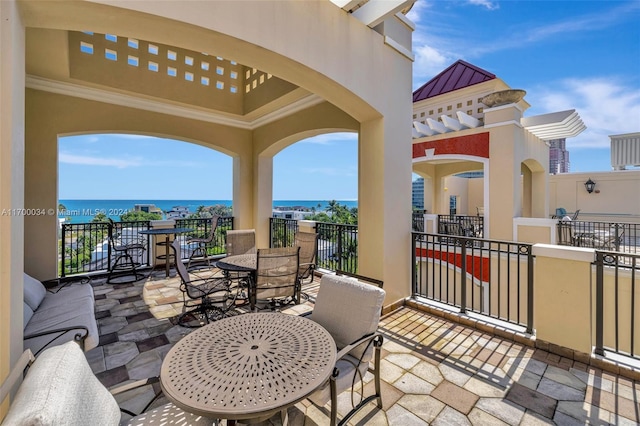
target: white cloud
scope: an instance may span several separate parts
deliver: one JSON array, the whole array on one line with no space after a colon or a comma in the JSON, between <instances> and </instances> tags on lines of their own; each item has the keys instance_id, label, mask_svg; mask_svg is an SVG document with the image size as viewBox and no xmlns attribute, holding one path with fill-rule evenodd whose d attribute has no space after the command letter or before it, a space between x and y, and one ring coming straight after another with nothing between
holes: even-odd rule
<instances>
[{"instance_id":1,"label":"white cloud","mask_svg":"<svg viewBox=\"0 0 640 426\"><path fill-rule=\"evenodd\" d=\"M456 60L453 56L446 52L438 50L437 48L425 44L414 49L415 58L414 67L414 78L418 87L423 84L429 79L435 76Z\"/></svg>"},{"instance_id":2,"label":"white cloud","mask_svg":"<svg viewBox=\"0 0 640 426\"><path fill-rule=\"evenodd\" d=\"M568 148L608 148L610 144L609 135L639 132L640 102L640 89L628 86L614 78L595 78L593 79L569 79L558 82L546 83L544 87L535 88L528 97L529 102L536 107L536 112L526 115L533 115L571 109L576 109L588 129L576 137L567 140Z\"/></svg>"},{"instance_id":3,"label":"white cloud","mask_svg":"<svg viewBox=\"0 0 640 426\"><path fill-rule=\"evenodd\" d=\"M495 10L499 8L499 6L498 2L487 0L468 0L468 4L475 5L484 7L489 10Z\"/></svg>"},{"instance_id":4,"label":"white cloud","mask_svg":"<svg viewBox=\"0 0 640 426\"><path fill-rule=\"evenodd\" d=\"M120 158L96 157L91 156L77 155L61 152L59 156L59 162L62 163L80 165L93 166L114 167L118 168L137 167L144 164L142 160L138 158L128 158L130 159Z\"/></svg>"}]
</instances>

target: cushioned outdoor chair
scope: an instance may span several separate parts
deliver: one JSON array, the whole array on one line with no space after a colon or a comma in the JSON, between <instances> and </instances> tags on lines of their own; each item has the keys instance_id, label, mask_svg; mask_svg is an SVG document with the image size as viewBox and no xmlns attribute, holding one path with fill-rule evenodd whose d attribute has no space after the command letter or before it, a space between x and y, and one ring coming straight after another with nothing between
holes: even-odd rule
<instances>
[{"instance_id":1,"label":"cushioned outdoor chair","mask_svg":"<svg viewBox=\"0 0 640 426\"><path fill-rule=\"evenodd\" d=\"M293 247L300 247L299 258L299 263L298 276L301 285L308 279L310 284L313 280L313 275L316 268L317 245L318 235L317 233L299 232L295 234Z\"/></svg>"},{"instance_id":2,"label":"cushioned outdoor chair","mask_svg":"<svg viewBox=\"0 0 640 426\"><path fill-rule=\"evenodd\" d=\"M297 305L299 302L299 281L298 276L300 247L284 247L282 248L259 249L257 252L255 282L251 284L250 293L250 306L252 311L256 309L256 305L258 301L266 300L270 302L270 306L273 310L278 303L294 301Z\"/></svg>"},{"instance_id":3,"label":"cushioned outdoor chair","mask_svg":"<svg viewBox=\"0 0 640 426\"><path fill-rule=\"evenodd\" d=\"M181 280L180 288L183 293L183 299L185 312L180 315L178 319L178 324L187 327L199 327L208 323L224 317L229 310L231 305L227 303L230 295L229 281L223 277L191 278L184 264L179 260L174 264ZM176 238L171 245L176 259L181 259L180 254L180 241Z\"/></svg>"},{"instance_id":4,"label":"cushioned outdoor chair","mask_svg":"<svg viewBox=\"0 0 640 426\"><path fill-rule=\"evenodd\" d=\"M361 282L353 278L325 274L322 278L313 311L309 318L323 326L334 338L338 351L337 359L334 371L328 382L308 398L317 406L322 407L330 400L331 425L336 425L338 408L337 403L338 395L347 389L351 389L351 410L340 420L339 425L346 424L352 416L370 401L376 401L378 408L382 409L382 400L380 380L380 351L383 340L382 335L377 330L386 291L379 287ZM374 393L365 397L363 379L368 369L372 356L374 360ZM359 392L359 402L354 400Z\"/></svg>"},{"instance_id":5,"label":"cushioned outdoor chair","mask_svg":"<svg viewBox=\"0 0 640 426\"><path fill-rule=\"evenodd\" d=\"M137 415L119 407L114 395L126 391L136 392L143 386L149 385L147 381L131 383L109 390L102 385L92 371L85 355L75 342L70 342L46 349L35 361L29 350L24 353L0 388L0 400L3 400L16 385L26 367L30 366L11 403L2 425L87 425L91 424L110 425L158 425L162 424L213 425L213 420L186 412L171 403L146 411L156 398L151 399L143 414Z\"/></svg>"},{"instance_id":6,"label":"cushioned outdoor chair","mask_svg":"<svg viewBox=\"0 0 640 426\"><path fill-rule=\"evenodd\" d=\"M108 220L109 224L108 235L109 243L114 260L110 262L107 283L120 284L132 283L144 278L144 274L138 272L137 268L141 265L143 254L146 249L145 240L143 236L137 233L132 229L124 227L122 223L116 224L110 217Z\"/></svg>"},{"instance_id":7,"label":"cushioned outdoor chair","mask_svg":"<svg viewBox=\"0 0 640 426\"><path fill-rule=\"evenodd\" d=\"M198 238L192 238L186 241L188 245L196 244L197 246L192 252L189 258L187 265L187 269L190 269L191 265L191 262L201 256L209 267L211 266L210 260L207 251L207 245L214 241L215 237L215 234L220 216L214 215L210 221L210 227L208 235L206 237Z\"/></svg>"}]
</instances>

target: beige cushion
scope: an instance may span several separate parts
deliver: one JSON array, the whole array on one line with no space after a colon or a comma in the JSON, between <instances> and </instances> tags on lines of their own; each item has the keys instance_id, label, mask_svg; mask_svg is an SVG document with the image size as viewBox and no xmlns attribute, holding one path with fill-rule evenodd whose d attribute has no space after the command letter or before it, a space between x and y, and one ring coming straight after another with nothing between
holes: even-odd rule
<instances>
[{"instance_id":1,"label":"beige cushion","mask_svg":"<svg viewBox=\"0 0 640 426\"><path fill-rule=\"evenodd\" d=\"M45 297L46 293L46 289L41 282L25 273L24 274L23 290L24 292L24 300L31 308L34 312L37 309Z\"/></svg>"},{"instance_id":2,"label":"beige cushion","mask_svg":"<svg viewBox=\"0 0 640 426\"><path fill-rule=\"evenodd\" d=\"M41 353L30 368L12 403L3 425L102 425L118 425L121 417L119 407L113 397L91 371L84 354L76 343L71 342L49 348Z\"/></svg>"},{"instance_id":3,"label":"beige cushion","mask_svg":"<svg viewBox=\"0 0 640 426\"><path fill-rule=\"evenodd\" d=\"M372 285L360 282L356 279L348 277L325 274L322 278L311 319L322 325L334 338L337 348L340 349L360 338L377 330L382 306L384 301L385 291Z\"/></svg>"}]
</instances>

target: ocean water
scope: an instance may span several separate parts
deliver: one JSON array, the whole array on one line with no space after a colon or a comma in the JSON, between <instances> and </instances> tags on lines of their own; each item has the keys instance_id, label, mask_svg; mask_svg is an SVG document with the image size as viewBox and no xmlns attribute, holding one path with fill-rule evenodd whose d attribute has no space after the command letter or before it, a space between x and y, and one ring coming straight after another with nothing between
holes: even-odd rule
<instances>
[{"instance_id":1,"label":"ocean water","mask_svg":"<svg viewBox=\"0 0 640 426\"><path fill-rule=\"evenodd\" d=\"M71 218L71 223L85 223L90 222L96 214L103 213L115 220L119 220L119 217L129 211L134 210L135 204L152 204L164 211L168 211L177 206L187 207L190 212L195 212L199 206L223 205L228 206L232 205L232 200L98 200L83 200L63 199L58 202L65 206L67 210L62 210L57 213L60 218ZM319 211L324 211L330 200L274 200L273 207L286 207L290 208L299 207L315 208ZM357 200L337 200L339 204L347 206L348 208L357 207Z\"/></svg>"}]
</instances>

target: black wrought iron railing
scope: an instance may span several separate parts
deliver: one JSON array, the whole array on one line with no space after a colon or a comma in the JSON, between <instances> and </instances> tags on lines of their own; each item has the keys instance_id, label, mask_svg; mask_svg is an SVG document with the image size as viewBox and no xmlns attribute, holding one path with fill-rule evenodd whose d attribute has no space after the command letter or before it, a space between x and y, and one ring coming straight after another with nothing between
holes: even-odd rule
<instances>
[{"instance_id":1,"label":"black wrought iron railing","mask_svg":"<svg viewBox=\"0 0 640 426\"><path fill-rule=\"evenodd\" d=\"M189 218L185 219L176 219L175 226L179 228L190 228L194 231L185 234L181 234L181 238L183 238L185 242L184 246L181 251L183 259L189 258L192 252L197 248L197 244L187 244L187 241L192 238L205 238L209 236L211 226L211 222L210 218ZM233 229L233 216L225 216L219 218L213 241L206 244L207 256L213 256L220 255L226 252L225 244L227 231Z\"/></svg>"},{"instance_id":2,"label":"black wrought iron railing","mask_svg":"<svg viewBox=\"0 0 640 426\"><path fill-rule=\"evenodd\" d=\"M289 247L293 245L295 235L298 230L298 221L294 219L275 218L271 217L270 220L270 248Z\"/></svg>"},{"instance_id":3,"label":"black wrought iron railing","mask_svg":"<svg viewBox=\"0 0 640 426\"><path fill-rule=\"evenodd\" d=\"M481 239L450 235L445 238L441 235L412 232L412 291L413 297L422 297L459 308L461 313L469 311L525 327L528 333L533 332L533 283L534 271L532 245L520 243Z\"/></svg>"},{"instance_id":4,"label":"black wrought iron railing","mask_svg":"<svg viewBox=\"0 0 640 426\"><path fill-rule=\"evenodd\" d=\"M628 253L640 253L640 224L634 223L597 222L587 221L559 221L557 224L557 244L571 246L593 248L600 250L621 252Z\"/></svg>"},{"instance_id":5,"label":"black wrought iron railing","mask_svg":"<svg viewBox=\"0 0 640 426\"><path fill-rule=\"evenodd\" d=\"M454 215L438 215L437 228L439 234L459 236L478 238L483 238L484 234L484 216Z\"/></svg>"},{"instance_id":6,"label":"black wrought iron railing","mask_svg":"<svg viewBox=\"0 0 640 426\"><path fill-rule=\"evenodd\" d=\"M414 211L412 214L412 230L416 232L424 232L424 218L425 210L420 210L422 211Z\"/></svg>"},{"instance_id":7,"label":"black wrought iron railing","mask_svg":"<svg viewBox=\"0 0 640 426\"><path fill-rule=\"evenodd\" d=\"M93 223L62 224L59 246L59 277L65 277L71 275L107 271L113 257L112 248L109 242L109 224L105 222L91 222ZM148 236L139 233L150 228L150 221L136 221L134 222L115 222L113 230L114 237L119 245L127 244L135 241L144 243L147 249L134 261L143 267L151 264ZM195 246L191 247L187 242L189 238L198 238L208 236L211 224L210 220L205 217L195 219L176 219L176 227L182 227L193 228L192 232L178 236L184 242L181 253L184 260L189 257ZM213 241L207 245L208 254L213 256L225 253L226 230L233 229L233 216L219 218L218 224Z\"/></svg>"},{"instance_id":8,"label":"black wrought iron railing","mask_svg":"<svg viewBox=\"0 0 640 426\"><path fill-rule=\"evenodd\" d=\"M316 222L316 231L318 235L317 267L333 271L340 270L352 273L358 273L358 225L351 225Z\"/></svg>"},{"instance_id":9,"label":"black wrought iron railing","mask_svg":"<svg viewBox=\"0 0 640 426\"><path fill-rule=\"evenodd\" d=\"M90 222L92 223L62 224L59 245L59 276L62 277L77 274L105 271L109 268L109 262L112 257L112 248L109 243L110 229L108 222ZM121 243L125 244L131 241L140 239L139 231L149 229L149 221L135 221L133 222L115 222L113 230L114 237ZM148 255L134 260L143 265L147 265L149 261Z\"/></svg>"},{"instance_id":10,"label":"black wrought iron railing","mask_svg":"<svg viewBox=\"0 0 640 426\"><path fill-rule=\"evenodd\" d=\"M640 302L640 255L606 251L596 251L596 310L595 314L596 324L596 339L595 350L596 354L605 356L607 351L622 355L640 359L640 313L638 309Z\"/></svg>"}]
</instances>

